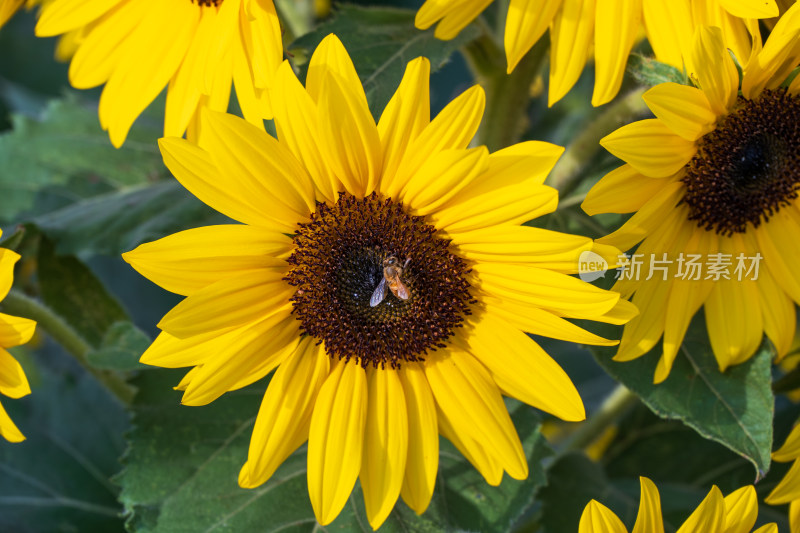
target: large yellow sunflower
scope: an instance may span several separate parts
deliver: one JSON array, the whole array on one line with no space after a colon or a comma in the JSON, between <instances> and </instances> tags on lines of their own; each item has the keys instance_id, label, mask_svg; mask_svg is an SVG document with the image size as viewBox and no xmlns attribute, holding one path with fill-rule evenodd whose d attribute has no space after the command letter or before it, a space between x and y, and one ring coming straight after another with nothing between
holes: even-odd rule
<instances>
[{"instance_id":1,"label":"large yellow sunflower","mask_svg":"<svg viewBox=\"0 0 800 533\"><path fill-rule=\"evenodd\" d=\"M170 291L188 296L158 323L163 331L141 359L145 363L166 367L194 367L181 383L184 404L201 405L274 372L253 430L249 456L238 481L244 488L262 485L294 450L308 440L308 489L317 519L325 525L338 516L359 476L370 523L375 529L386 519L399 494L416 512L424 512L431 498L438 465L438 434L446 436L493 485L499 484L504 471L517 480L528 475L526 459L501 395L510 395L568 421L584 419L583 403L566 373L523 331L585 343L615 345L566 321L565 316L622 323L635 313L631 304L566 274L576 272L580 253L591 250L613 257L615 252L583 238L519 224L556 208L557 192L541 184L563 149L547 143L525 142L489 155L485 147L467 148L482 118L485 95L479 86L465 91L430 121L428 60L420 57L409 64L401 83L376 126L354 66L339 40L331 34L314 51L304 89L286 61L278 68L273 95L278 140L235 116L206 112L200 146L173 137L160 140L166 165L186 188L212 207L244 224L197 228L140 246L123 257L139 272Z\"/></svg>"},{"instance_id":2,"label":"large yellow sunflower","mask_svg":"<svg viewBox=\"0 0 800 533\"><path fill-rule=\"evenodd\" d=\"M16 360L6 349L23 344L29 341L35 331L35 322L28 319L0 313L0 394L15 399L27 395L31 392L27 379L21 366ZM18 254L8 249L0 248L0 299L5 298L12 286L14 264L21 258ZM19 442L25 440L24 436L13 422L0 403L0 435L10 442Z\"/></svg>"},{"instance_id":3,"label":"large yellow sunflower","mask_svg":"<svg viewBox=\"0 0 800 533\"><path fill-rule=\"evenodd\" d=\"M692 316L703 306L712 348L721 370L749 359L759 345L764 331L782 357L788 352L795 330L795 302L800 302L800 244L800 213L797 199L800 179L800 77L785 88L780 86L800 60L800 5L795 5L780 20L763 48L756 51L744 67L740 93L737 69L717 28L699 27L694 38L689 72L701 88L668 83L651 88L643 97L657 118L626 125L600 141L605 148L628 163L608 174L590 191L582 206L588 214L637 212L620 229L598 241L627 250L640 243L626 273L613 287L639 306L641 314L626 326L615 360L634 360L653 348L663 334L663 352L655 373L655 383L666 379Z\"/></svg>"},{"instance_id":4,"label":"large yellow sunflower","mask_svg":"<svg viewBox=\"0 0 800 533\"><path fill-rule=\"evenodd\" d=\"M779 462L785 462L794 461L791 467L782 480L765 499L765 502L774 505L789 504L789 514L790 528L792 532L800 531L800 423L794 428L781 447L772 454L772 460Z\"/></svg>"},{"instance_id":5,"label":"large yellow sunflower","mask_svg":"<svg viewBox=\"0 0 800 533\"><path fill-rule=\"evenodd\" d=\"M511 0L506 19L504 42L509 74L549 27L551 40L548 103L552 106L567 93L578 79L589 57L594 54L596 76L592 104L598 106L609 102L618 92L622 82L629 53L644 27L658 59L682 69L684 65L684 51L696 25L709 25L721 27L730 46L743 61L748 58L753 34L759 40L757 19L778 16L778 7L775 0L642 0ZM492 0L426 0L416 15L416 27L426 29L438 21L435 34L440 39L452 39L490 4Z\"/></svg>"},{"instance_id":6,"label":"large yellow sunflower","mask_svg":"<svg viewBox=\"0 0 800 533\"><path fill-rule=\"evenodd\" d=\"M84 89L105 84L99 107L100 122L115 146L122 146L134 120L168 85L164 131L167 136L181 136L194 124L198 110L205 107L222 111L227 110L232 81L245 119L255 123L271 116L267 87L282 58L281 31L272 0L108 0L98 1L76 0L50 0L42 6L36 32L40 36L66 35L66 43L60 50L74 52L69 69L70 83L77 88Z\"/></svg>"},{"instance_id":7,"label":"large yellow sunflower","mask_svg":"<svg viewBox=\"0 0 800 533\"><path fill-rule=\"evenodd\" d=\"M706 497L680 527L677 533L746 533L750 532L756 523L758 512L757 496L753 485L748 485L739 489L724 497L719 489L714 485ZM639 509L633 531L635 533L663 533L664 529L661 508L660 496L654 483L646 477L640 477L641 492ZM584 509L579 523L579 533L627 533L627 529L615 513L595 500L591 500ZM760 527L753 533L778 533L778 528L774 522Z\"/></svg>"}]
</instances>

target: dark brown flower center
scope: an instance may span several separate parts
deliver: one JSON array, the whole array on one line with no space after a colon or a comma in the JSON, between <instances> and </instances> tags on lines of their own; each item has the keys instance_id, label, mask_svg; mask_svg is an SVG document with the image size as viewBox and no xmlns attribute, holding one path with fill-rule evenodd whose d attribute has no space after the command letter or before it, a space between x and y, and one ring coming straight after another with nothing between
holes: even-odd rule
<instances>
[{"instance_id":1,"label":"dark brown flower center","mask_svg":"<svg viewBox=\"0 0 800 533\"><path fill-rule=\"evenodd\" d=\"M323 341L329 355L348 360L354 358L363 366L398 367L402 362L422 360L425 352L444 346L444 342L463 321L473 302L465 276L469 271L466 262L452 252L449 240L442 238L437 230L422 217L408 215L401 204L374 194L361 200L343 192L334 206L319 203L309 223L301 224L293 239L296 247L289 260L291 268L286 281L297 289L293 298L294 314L301 323L301 331ZM370 301L384 278L387 287L377 303ZM395 295L398 281L407 288L407 300Z\"/></svg>"},{"instance_id":2,"label":"dark brown flower center","mask_svg":"<svg viewBox=\"0 0 800 533\"><path fill-rule=\"evenodd\" d=\"M690 208L689 220L697 221L697 225L724 235L745 232L749 223L756 227L797 198L800 187L800 98L780 89L773 91L765 91L755 100L740 98L735 109L718 123L714 130L699 140L697 153L689 164L683 181L686 185L686 192L683 199Z\"/></svg>"}]
</instances>

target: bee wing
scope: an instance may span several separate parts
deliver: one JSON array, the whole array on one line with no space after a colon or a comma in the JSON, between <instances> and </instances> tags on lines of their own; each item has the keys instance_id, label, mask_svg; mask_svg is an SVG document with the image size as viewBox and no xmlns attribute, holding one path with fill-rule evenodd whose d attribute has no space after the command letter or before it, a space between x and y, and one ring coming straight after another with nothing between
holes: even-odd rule
<instances>
[{"instance_id":1,"label":"bee wing","mask_svg":"<svg viewBox=\"0 0 800 533\"><path fill-rule=\"evenodd\" d=\"M386 281L385 277L382 277L380 282L376 288L371 296L370 301L370 306L374 307L383 301L387 294L388 287Z\"/></svg>"}]
</instances>

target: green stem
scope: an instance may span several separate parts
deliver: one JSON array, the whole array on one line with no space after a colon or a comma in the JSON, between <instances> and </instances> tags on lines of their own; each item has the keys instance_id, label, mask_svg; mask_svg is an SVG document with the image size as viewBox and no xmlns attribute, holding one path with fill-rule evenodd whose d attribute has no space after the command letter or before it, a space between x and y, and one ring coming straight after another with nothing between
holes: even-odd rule
<instances>
[{"instance_id":1,"label":"green stem","mask_svg":"<svg viewBox=\"0 0 800 533\"><path fill-rule=\"evenodd\" d=\"M584 449L599 438L610 424L638 402L638 398L624 386L620 384L612 391L603 403L598 411L591 415L567 440L563 448L563 452Z\"/></svg>"},{"instance_id":2,"label":"green stem","mask_svg":"<svg viewBox=\"0 0 800 533\"><path fill-rule=\"evenodd\" d=\"M540 40L519 63L511 74L507 74L505 54L490 35L486 33L465 47L464 53L468 63L476 79L486 90L486 108L482 125L478 135L478 143L487 146L491 152L512 145L520 139L528 124L527 108L530 97L530 88L535 78L539 74L548 46L547 40Z\"/></svg>"},{"instance_id":3,"label":"green stem","mask_svg":"<svg viewBox=\"0 0 800 533\"><path fill-rule=\"evenodd\" d=\"M28 318L37 322L37 326L42 328L46 331L90 373L124 404L129 405L133 397L134 389L127 384L122 376L115 372L96 369L89 364L87 357L92 348L72 327L50 309L44 305L16 290L12 289L0 304L3 310L13 315Z\"/></svg>"},{"instance_id":4,"label":"green stem","mask_svg":"<svg viewBox=\"0 0 800 533\"><path fill-rule=\"evenodd\" d=\"M567 148L548 178L547 184L557 189L561 196L565 196L577 186L582 175L583 170L600 148L599 141L614 130L626 124L647 109L641 97L646 89L640 88L628 93L613 103L584 129Z\"/></svg>"}]
</instances>

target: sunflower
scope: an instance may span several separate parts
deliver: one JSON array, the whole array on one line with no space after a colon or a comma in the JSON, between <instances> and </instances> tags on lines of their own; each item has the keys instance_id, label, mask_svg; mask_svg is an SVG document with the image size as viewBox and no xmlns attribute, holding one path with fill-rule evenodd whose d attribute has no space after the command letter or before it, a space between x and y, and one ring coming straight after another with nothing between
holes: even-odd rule
<instances>
[{"instance_id":1,"label":"sunflower","mask_svg":"<svg viewBox=\"0 0 800 533\"><path fill-rule=\"evenodd\" d=\"M142 357L142 362L163 367L193 367L179 385L186 405L200 405L258 380L276 369L263 399L238 483L249 488L263 484L293 451L308 440L308 489L314 512L323 525L335 520L360 476L369 521L375 529L386 519L399 495L419 514L428 507L438 467L438 433L451 440L493 486L500 483L504 471L517 480L529 474L525 456L501 395L510 395L570 422L585 418L582 401L566 373L524 331L584 343L615 345L568 322L566 316L622 323L635 313L632 304L566 274L576 272L580 254L590 250L615 258L613 249L595 245L588 239L519 224L556 208L557 192L541 184L563 149L543 142L525 142L489 155L485 147L467 148L484 112L484 93L478 85L464 92L430 121L428 60L420 57L408 64L402 82L376 125L352 62L339 40L330 34L312 55L305 89L285 61L278 70L272 94L278 140L239 118L209 111L204 114L201 146L173 137L159 142L166 165L186 188L209 205L243 224L197 228L144 244L123 256L135 269L164 288L187 297L160 320L162 332Z\"/></svg>"},{"instance_id":2,"label":"sunflower","mask_svg":"<svg viewBox=\"0 0 800 533\"><path fill-rule=\"evenodd\" d=\"M800 58L800 40L796 39L800 21L800 5L796 4L780 19L766 44L745 65L739 95L739 75L718 28L699 27L694 36L690 72L700 88L668 83L655 86L643 96L656 117L624 126L600 141L605 148L628 163L607 174L590 191L582 206L588 214L636 212L621 228L598 241L627 251L638 243L639 266L621 277L613 288L637 304L642 313L626 326L615 359L622 362L638 358L653 348L663 334L663 352L654 375L656 384L667 378L692 316L703 306L711 345L721 371L750 358L761 342L763 331L774 344L779 358L788 352L795 332L795 302L800 302L800 273L795 266L800 259L796 236L800 230L800 215L797 192L800 187L800 77L784 88L782 84Z\"/></svg>"},{"instance_id":3,"label":"sunflower","mask_svg":"<svg viewBox=\"0 0 800 533\"><path fill-rule=\"evenodd\" d=\"M20 363L5 349L23 344L29 341L34 332L35 322L28 319L0 313L0 394L15 399L28 395L31 391L26 377ZM5 298L9 291L13 282L13 274L14 264L21 258L18 254L8 249L0 248L0 299ZM0 436L11 442L20 442L26 439L13 422L0 403Z\"/></svg>"},{"instance_id":4,"label":"sunflower","mask_svg":"<svg viewBox=\"0 0 800 533\"><path fill-rule=\"evenodd\" d=\"M781 481L765 499L765 502L772 505L789 504L789 518L791 531L800 531L800 423L794 428L781 447L772 454L772 460L779 462L795 461L792 466Z\"/></svg>"},{"instance_id":5,"label":"sunflower","mask_svg":"<svg viewBox=\"0 0 800 533\"><path fill-rule=\"evenodd\" d=\"M757 19L778 16L778 7L774 0L708 0L691 2L684 0L511 0L506 19L504 41L508 73L512 72L518 63L549 27L551 41L548 104L552 106L568 92L578 79L593 49L596 75L592 104L597 106L610 102L619 91L630 51L644 28L659 60L683 69L685 42L690 41L695 25L712 25L722 27L730 47L744 60L749 53L753 36L758 36ZM422 30L438 22L435 32L436 37L445 40L452 39L490 4L492 0L426 0L416 15L415 25Z\"/></svg>"},{"instance_id":6,"label":"sunflower","mask_svg":"<svg viewBox=\"0 0 800 533\"><path fill-rule=\"evenodd\" d=\"M86 89L105 84L100 100L99 113L101 126L108 131L112 144L117 147L123 144L134 121L167 85L164 133L169 136L182 136L187 129L194 135L198 110L206 107L222 111L227 110L232 81L244 117L255 124L271 116L267 87L282 58L281 30L272 0L161 0L155 3L144 0L112 0L100 2L75 2L71 0L49 0L41 8L36 34L43 37L66 34L59 48L59 56L72 55L69 71L70 82L75 88Z\"/></svg>"},{"instance_id":7,"label":"sunflower","mask_svg":"<svg viewBox=\"0 0 800 533\"><path fill-rule=\"evenodd\" d=\"M755 524L758 512L756 492L752 484L739 489L724 497L718 487L714 485L706 497L680 527L678 533L700 532L707 533L750 532ZM646 477L640 477L641 492L639 508L633 532L663 533L664 529L661 508L660 496L654 483ZM627 533L627 529L615 513L595 500L591 500L585 508L580 519L579 533ZM774 522L760 527L753 533L778 533L778 528Z\"/></svg>"}]
</instances>

